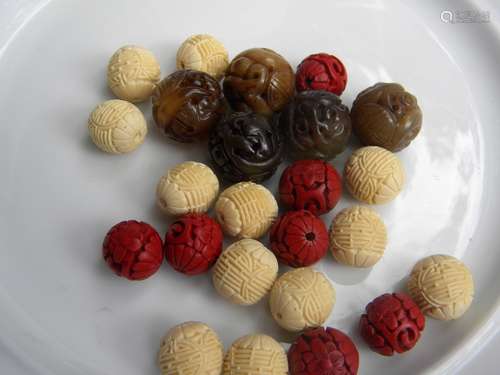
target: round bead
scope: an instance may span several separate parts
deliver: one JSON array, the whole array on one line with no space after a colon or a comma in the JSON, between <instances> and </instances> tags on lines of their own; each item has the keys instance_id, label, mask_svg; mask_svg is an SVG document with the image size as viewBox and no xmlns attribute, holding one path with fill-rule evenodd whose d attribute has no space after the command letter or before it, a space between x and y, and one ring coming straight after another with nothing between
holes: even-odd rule
<instances>
[{"instance_id":1,"label":"round bead","mask_svg":"<svg viewBox=\"0 0 500 375\"><path fill-rule=\"evenodd\" d=\"M346 181L346 187L353 197L362 202L370 204L381 204L386 203L392 200L402 191L405 179L405 174L402 163L394 154L380 147L372 146L359 148L351 155L346 164L344 172L344 176Z\"/></svg>"},{"instance_id":2,"label":"round bead","mask_svg":"<svg viewBox=\"0 0 500 375\"><path fill-rule=\"evenodd\" d=\"M339 330L328 327L320 327L308 330L298 337L291 347L288 352L288 356L290 375L356 375L359 367L359 353L353 341L345 334Z\"/></svg>"},{"instance_id":3,"label":"round bead","mask_svg":"<svg viewBox=\"0 0 500 375\"><path fill-rule=\"evenodd\" d=\"M88 128L91 139L98 148L109 153L118 154L130 152L134 150L143 143L147 132L147 126L146 121L141 111L134 105L126 101L114 99L106 101L97 106L92 112L88 121Z\"/></svg>"},{"instance_id":4,"label":"round bead","mask_svg":"<svg viewBox=\"0 0 500 375\"><path fill-rule=\"evenodd\" d=\"M337 95L341 95L345 88L347 83L347 72L341 60L334 56L324 53L317 53L309 56L301 62L297 68L296 79L296 85L297 91L314 90L323 90L331 92Z\"/></svg>"},{"instance_id":5,"label":"round bead","mask_svg":"<svg viewBox=\"0 0 500 375\"><path fill-rule=\"evenodd\" d=\"M459 260L454 257L447 255L432 255L421 260L414 266L409 279L407 287L411 296L419 306L423 313L433 318L441 320L450 320L459 318L466 312L472 303L474 292L474 285L472 275L469 269Z\"/></svg>"},{"instance_id":6,"label":"round bead","mask_svg":"<svg viewBox=\"0 0 500 375\"><path fill-rule=\"evenodd\" d=\"M205 72L218 79L224 74L229 64L228 57L228 53L223 44L212 36L204 34L200 34L191 36L185 40L177 51L176 62L177 69L190 69Z\"/></svg>"},{"instance_id":7,"label":"round bead","mask_svg":"<svg viewBox=\"0 0 500 375\"><path fill-rule=\"evenodd\" d=\"M107 73L107 78L108 86L118 98L132 102L141 102L147 100L151 95L155 86L160 79L160 67L158 62L152 53L147 49L137 46L124 46L116 51L111 58L108 64Z\"/></svg>"},{"instance_id":8,"label":"round bead","mask_svg":"<svg viewBox=\"0 0 500 375\"><path fill-rule=\"evenodd\" d=\"M401 293L395 293L391 294L385 294L376 298L366 306L366 313L361 316L360 325L361 335L372 350L382 355L388 356L392 356L394 352L401 353L405 352L413 348L419 339L425 327L425 317L412 299L405 294Z\"/></svg>"},{"instance_id":9,"label":"round bead","mask_svg":"<svg viewBox=\"0 0 500 375\"><path fill-rule=\"evenodd\" d=\"M259 238L265 234L277 217L278 207L276 200L270 191L261 185L250 182L241 182L229 187L221 193L215 205L215 211L216 217L226 234L239 238Z\"/></svg>"},{"instance_id":10,"label":"round bead","mask_svg":"<svg viewBox=\"0 0 500 375\"><path fill-rule=\"evenodd\" d=\"M170 329L162 340L158 356L158 363L162 375L177 375L181 374L192 375L220 375L222 369L223 359L223 345L215 331L203 323L197 322L185 322Z\"/></svg>"},{"instance_id":11,"label":"round bead","mask_svg":"<svg viewBox=\"0 0 500 375\"><path fill-rule=\"evenodd\" d=\"M337 261L343 264L358 267L370 267L377 263L383 255L387 244L387 231L384 223L380 217L376 212L369 208L361 206L355 206L343 210L334 218L330 231L330 250Z\"/></svg>"},{"instance_id":12,"label":"round bead","mask_svg":"<svg viewBox=\"0 0 500 375\"><path fill-rule=\"evenodd\" d=\"M283 347L275 340L269 336L261 334L254 334L242 337L235 341L225 355L222 375L288 375L288 370L287 358Z\"/></svg>"},{"instance_id":13,"label":"round bead","mask_svg":"<svg viewBox=\"0 0 500 375\"><path fill-rule=\"evenodd\" d=\"M156 273L160 267L163 260L163 246L161 238L154 228L146 223L133 220L121 222L113 226L107 233L103 243L102 250L104 259L110 268L119 276L124 277L130 280L142 280L147 278Z\"/></svg>"},{"instance_id":14,"label":"round bead","mask_svg":"<svg viewBox=\"0 0 500 375\"><path fill-rule=\"evenodd\" d=\"M321 215L326 213L333 209L341 197L342 187L342 181L340 176L332 165L320 160L302 160L294 163L286 168L281 177L279 185L279 193L281 202L288 208L296 210L305 209L310 211L316 215Z\"/></svg>"},{"instance_id":15,"label":"round bead","mask_svg":"<svg viewBox=\"0 0 500 375\"><path fill-rule=\"evenodd\" d=\"M275 112L280 111L291 99L294 93L294 74L292 69L288 62L280 55L272 50L265 48L254 48L245 51L236 56L231 62L228 68L223 84L224 92L226 97L234 109L241 112L248 112L252 111L266 116L270 116Z\"/></svg>"},{"instance_id":16,"label":"round bead","mask_svg":"<svg viewBox=\"0 0 500 375\"><path fill-rule=\"evenodd\" d=\"M282 154L283 144L278 129L263 116L252 113L234 113L216 125L212 131L209 140L209 151L213 162L220 175L227 180L234 182L245 181L261 182L271 177L275 172L282 160Z\"/></svg>"},{"instance_id":17,"label":"round bead","mask_svg":"<svg viewBox=\"0 0 500 375\"><path fill-rule=\"evenodd\" d=\"M219 191L219 183L217 177L209 167L204 164L192 161L188 161L177 165L171 169L161 178L157 185L156 193L158 206L165 212L172 215L181 215L189 213L204 213L211 207L217 196Z\"/></svg>"},{"instance_id":18,"label":"round bead","mask_svg":"<svg viewBox=\"0 0 500 375\"><path fill-rule=\"evenodd\" d=\"M279 119L280 128L284 130L288 153L295 159L320 159L329 160L344 151L351 133L351 121L348 108L342 104L340 98L333 94L325 91L305 91L296 95L280 114Z\"/></svg>"},{"instance_id":19,"label":"round bead","mask_svg":"<svg viewBox=\"0 0 500 375\"><path fill-rule=\"evenodd\" d=\"M422 113L415 97L404 89L401 85L394 83L378 83L361 92L357 97L353 104L351 113L353 129L357 136L364 145L370 146L370 145L383 147L390 151L397 152L407 147L410 143L419 133L422 125Z\"/></svg>"},{"instance_id":20,"label":"round bead","mask_svg":"<svg viewBox=\"0 0 500 375\"><path fill-rule=\"evenodd\" d=\"M292 267L306 267L315 263L325 255L328 248L328 235L327 230L322 220L315 216L310 211L304 210L290 211L281 216L272 227L270 233L270 241L271 249L277 257L280 262Z\"/></svg>"},{"instance_id":21,"label":"round bead","mask_svg":"<svg viewBox=\"0 0 500 375\"><path fill-rule=\"evenodd\" d=\"M321 326L326 321L330 314L335 303L335 291L332 285L326 276L322 273L310 267L300 268L285 273L278 278L271 291L270 300L270 305L271 313L276 322L283 328L289 331L297 332L308 328Z\"/></svg>"},{"instance_id":22,"label":"round bead","mask_svg":"<svg viewBox=\"0 0 500 375\"><path fill-rule=\"evenodd\" d=\"M167 136L177 141L187 143L196 141L205 138L211 129L217 122L224 111L222 91L218 82L207 73L191 70L180 70L173 73L161 81L154 90L152 98L154 120L159 129Z\"/></svg>"},{"instance_id":23,"label":"round bead","mask_svg":"<svg viewBox=\"0 0 500 375\"><path fill-rule=\"evenodd\" d=\"M219 224L205 214L188 214L181 217L171 224L165 238L165 255L168 262L174 269L187 275L196 275L206 272L215 262L219 256L222 250L223 234Z\"/></svg>"},{"instance_id":24,"label":"round bead","mask_svg":"<svg viewBox=\"0 0 500 375\"><path fill-rule=\"evenodd\" d=\"M278 263L274 254L258 241L251 239L245 239L236 242L223 251L214 268L213 277L213 283L215 288L219 294L234 303L241 305L251 305L256 303L268 293L277 277L278 269Z\"/></svg>"}]
</instances>

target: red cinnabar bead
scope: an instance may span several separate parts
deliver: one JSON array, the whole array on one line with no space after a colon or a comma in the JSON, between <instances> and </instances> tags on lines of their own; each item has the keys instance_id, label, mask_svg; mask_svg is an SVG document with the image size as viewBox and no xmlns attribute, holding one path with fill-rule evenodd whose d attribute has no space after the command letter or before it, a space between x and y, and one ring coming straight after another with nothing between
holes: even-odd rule
<instances>
[{"instance_id":1,"label":"red cinnabar bead","mask_svg":"<svg viewBox=\"0 0 500 375\"><path fill-rule=\"evenodd\" d=\"M342 62L335 56L324 53L317 53L309 56L301 62L297 68L296 79L296 87L299 92L307 90L324 90L339 95L344 91L347 83L347 72Z\"/></svg>"},{"instance_id":2,"label":"red cinnabar bead","mask_svg":"<svg viewBox=\"0 0 500 375\"><path fill-rule=\"evenodd\" d=\"M147 278L154 274L160 267L163 260L163 246L161 238L157 232L153 227L146 223L133 220L119 222L109 230L103 242L103 255L106 262L113 271L118 275L133 280L142 280Z\"/></svg>"},{"instance_id":3,"label":"red cinnabar bead","mask_svg":"<svg viewBox=\"0 0 500 375\"><path fill-rule=\"evenodd\" d=\"M357 348L349 337L342 332L336 329L328 327L326 328L320 327L311 329L300 335L289 350L288 355L289 367L291 375L353 375L357 374L359 363L359 354Z\"/></svg>"},{"instance_id":4,"label":"red cinnabar bead","mask_svg":"<svg viewBox=\"0 0 500 375\"><path fill-rule=\"evenodd\" d=\"M281 177L279 185L279 194L282 203L289 208L297 210L304 209L311 211L314 215L321 215L326 213L333 209L341 197L342 187L342 181L340 176L333 166L321 160L302 160L294 163L285 169Z\"/></svg>"},{"instance_id":5,"label":"red cinnabar bead","mask_svg":"<svg viewBox=\"0 0 500 375\"><path fill-rule=\"evenodd\" d=\"M328 248L329 239L327 230L322 220L315 216L310 211L304 210L287 212L278 219L270 230L270 241L271 249L277 257L280 262L292 267L305 267L314 264L324 256Z\"/></svg>"},{"instance_id":6,"label":"red cinnabar bead","mask_svg":"<svg viewBox=\"0 0 500 375\"><path fill-rule=\"evenodd\" d=\"M195 275L206 272L215 262L221 253L222 249L223 234L219 224L205 214L188 214L180 218L171 225L166 235L165 242L165 248L166 258L169 264L176 270L188 275Z\"/></svg>"},{"instance_id":7,"label":"red cinnabar bead","mask_svg":"<svg viewBox=\"0 0 500 375\"><path fill-rule=\"evenodd\" d=\"M385 294L378 297L366 306L366 314L363 314L360 321L360 327L361 335L373 351L386 356L391 356L395 352L402 353L412 349L420 338L420 332L424 330L425 324L425 318L421 311L413 300L405 294L401 293L396 293L392 294Z\"/></svg>"}]
</instances>

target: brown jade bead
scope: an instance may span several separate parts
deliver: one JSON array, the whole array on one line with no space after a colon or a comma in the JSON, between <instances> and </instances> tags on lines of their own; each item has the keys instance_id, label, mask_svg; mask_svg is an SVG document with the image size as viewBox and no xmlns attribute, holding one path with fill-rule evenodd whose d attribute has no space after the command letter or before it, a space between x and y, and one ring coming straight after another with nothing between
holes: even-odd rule
<instances>
[{"instance_id":1,"label":"brown jade bead","mask_svg":"<svg viewBox=\"0 0 500 375\"><path fill-rule=\"evenodd\" d=\"M224 111L223 96L219 83L212 77L206 73L192 70L178 70L161 81L153 92L152 100L153 106L153 115L156 125L169 137L180 142L192 142L204 138L219 119Z\"/></svg>"},{"instance_id":2,"label":"brown jade bead","mask_svg":"<svg viewBox=\"0 0 500 375\"><path fill-rule=\"evenodd\" d=\"M288 62L280 55L272 50L265 48L254 48L245 51L236 56L231 62L228 68L226 76L223 83L224 93L229 102L236 111L245 112L252 111L269 117L273 112L280 111L292 98L294 91L294 74L292 69Z\"/></svg>"}]
</instances>

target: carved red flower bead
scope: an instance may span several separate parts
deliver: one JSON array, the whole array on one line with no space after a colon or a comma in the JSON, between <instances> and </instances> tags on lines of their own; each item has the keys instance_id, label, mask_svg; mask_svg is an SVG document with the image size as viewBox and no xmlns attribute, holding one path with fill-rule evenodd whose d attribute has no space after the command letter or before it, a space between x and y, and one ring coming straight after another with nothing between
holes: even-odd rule
<instances>
[{"instance_id":1,"label":"carved red flower bead","mask_svg":"<svg viewBox=\"0 0 500 375\"><path fill-rule=\"evenodd\" d=\"M175 270L188 275L195 275L206 272L215 262L221 253L222 249L223 234L220 225L206 214L189 214L181 217L174 222L170 227L165 238L165 248L166 258L168 262Z\"/></svg>"},{"instance_id":2,"label":"carved red flower bead","mask_svg":"<svg viewBox=\"0 0 500 375\"><path fill-rule=\"evenodd\" d=\"M299 336L289 350L288 355L289 369L291 375L353 375L357 374L359 363L359 354L357 348L349 337L339 330L328 327L321 327L310 329Z\"/></svg>"},{"instance_id":3,"label":"carved red flower bead","mask_svg":"<svg viewBox=\"0 0 500 375\"><path fill-rule=\"evenodd\" d=\"M292 267L306 267L315 263L323 257L327 252L329 241L327 229L323 221L307 210L301 210L297 211L290 211L281 216L273 225L270 232L270 243L271 249L277 257L280 262Z\"/></svg>"},{"instance_id":4,"label":"carved red flower bead","mask_svg":"<svg viewBox=\"0 0 500 375\"><path fill-rule=\"evenodd\" d=\"M339 174L332 165L321 160L300 160L287 167L282 174L279 185L279 193L281 202L286 206L291 209L297 210L304 209L311 211L314 215L321 215L326 213L333 209L341 197L342 189L342 181Z\"/></svg>"},{"instance_id":5,"label":"carved red flower bead","mask_svg":"<svg viewBox=\"0 0 500 375\"><path fill-rule=\"evenodd\" d=\"M160 267L163 260L163 246L161 238L155 229L147 223L133 220L123 221L113 226L108 232L104 240L102 250L104 259L110 268L118 275L131 280L142 280L147 278L154 274Z\"/></svg>"},{"instance_id":6,"label":"carved red flower bead","mask_svg":"<svg viewBox=\"0 0 500 375\"><path fill-rule=\"evenodd\" d=\"M419 339L425 327L425 318L421 311L414 301L408 295L401 293L394 293L392 294L384 294L376 298L366 306L366 313L362 315L360 322L360 327L361 335L373 351L386 356L392 356L394 352L401 353L405 352L413 348Z\"/></svg>"}]
</instances>

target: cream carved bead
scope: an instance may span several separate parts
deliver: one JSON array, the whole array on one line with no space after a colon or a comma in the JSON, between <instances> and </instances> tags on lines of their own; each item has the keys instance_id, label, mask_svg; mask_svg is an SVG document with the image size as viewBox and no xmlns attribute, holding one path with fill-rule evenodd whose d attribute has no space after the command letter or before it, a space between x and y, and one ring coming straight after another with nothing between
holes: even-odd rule
<instances>
[{"instance_id":1,"label":"cream carved bead","mask_svg":"<svg viewBox=\"0 0 500 375\"><path fill-rule=\"evenodd\" d=\"M201 35L194 35L185 40L178 50L176 58L176 65L177 69L191 69L205 72L219 79L225 72L229 64L228 55L227 51L221 42L209 35L199 34Z\"/></svg>"},{"instance_id":2,"label":"cream carved bead","mask_svg":"<svg viewBox=\"0 0 500 375\"><path fill-rule=\"evenodd\" d=\"M213 275L213 284L218 293L235 304L248 305L255 304L269 292L278 274L278 263L274 254L258 241L251 239L245 239L234 243L225 250L218 259L214 268Z\"/></svg>"},{"instance_id":3,"label":"cream carved bead","mask_svg":"<svg viewBox=\"0 0 500 375\"><path fill-rule=\"evenodd\" d=\"M252 182L240 182L224 190L219 197L215 205L216 218L221 225L226 234L239 238L258 238L265 234L276 218L278 211L278 206L276 200L270 191L263 186Z\"/></svg>"},{"instance_id":4,"label":"cream carved bead","mask_svg":"<svg viewBox=\"0 0 500 375\"><path fill-rule=\"evenodd\" d=\"M162 341L158 355L158 362L162 375L218 375L221 373L223 361L223 345L216 333L209 327L205 324L198 322L187 322L174 327L168 331L166 335Z\"/></svg>"},{"instance_id":5,"label":"cream carved bead","mask_svg":"<svg viewBox=\"0 0 500 375\"><path fill-rule=\"evenodd\" d=\"M411 273L407 286L409 293L420 308L422 312L433 318L441 320L449 320L456 319L462 316L470 306L472 302L474 294L474 285L472 275L470 271L464 263L454 257L447 255L432 255L421 260L415 265Z\"/></svg>"},{"instance_id":6,"label":"cream carved bead","mask_svg":"<svg viewBox=\"0 0 500 375\"><path fill-rule=\"evenodd\" d=\"M213 171L206 165L198 162L188 161L177 165L168 171L158 182L156 191L157 203L162 210L168 214L173 215L181 215L189 213L201 213L205 212L211 207L217 196L219 189L219 183L217 178Z\"/></svg>"},{"instance_id":7,"label":"cream carved bead","mask_svg":"<svg viewBox=\"0 0 500 375\"><path fill-rule=\"evenodd\" d=\"M88 129L92 140L97 147L106 152L116 154L126 153L135 150L138 146L142 144L147 133L147 126L146 121L141 111L134 105L126 101L114 99L104 102L97 106L90 115L88 122Z\"/></svg>"},{"instance_id":8,"label":"cream carved bead","mask_svg":"<svg viewBox=\"0 0 500 375\"><path fill-rule=\"evenodd\" d=\"M271 291L270 300L270 305L271 313L276 322L283 328L287 330L297 332L312 327L317 327L323 325L328 318L332 310L335 303L335 290L330 282L323 273L317 271L310 267L305 268L300 268L287 272L278 278Z\"/></svg>"},{"instance_id":9,"label":"cream carved bead","mask_svg":"<svg viewBox=\"0 0 500 375\"><path fill-rule=\"evenodd\" d=\"M388 202L394 199L401 191L403 187L405 179L405 175L403 167L396 155L380 147L374 146L367 146L359 149L352 154L347 162L344 172L347 189L353 197L365 203L372 204L380 204Z\"/></svg>"},{"instance_id":10,"label":"cream carved bead","mask_svg":"<svg viewBox=\"0 0 500 375\"><path fill-rule=\"evenodd\" d=\"M275 340L269 336L261 334L255 334L242 337L235 341L225 355L222 375L288 375L288 363L286 354L284 348Z\"/></svg>"},{"instance_id":11,"label":"cream carved bead","mask_svg":"<svg viewBox=\"0 0 500 375\"><path fill-rule=\"evenodd\" d=\"M149 50L136 46L124 46L116 51L111 58L108 64L107 75L108 86L118 98L132 102L141 102L147 100L151 95L160 78L160 67L155 57Z\"/></svg>"},{"instance_id":12,"label":"cream carved bead","mask_svg":"<svg viewBox=\"0 0 500 375\"><path fill-rule=\"evenodd\" d=\"M377 263L383 255L387 244L387 231L384 223L378 214L370 208L361 206L355 206L343 210L334 218L330 231L330 249L333 255L338 262L344 264L359 267L370 267Z\"/></svg>"}]
</instances>

